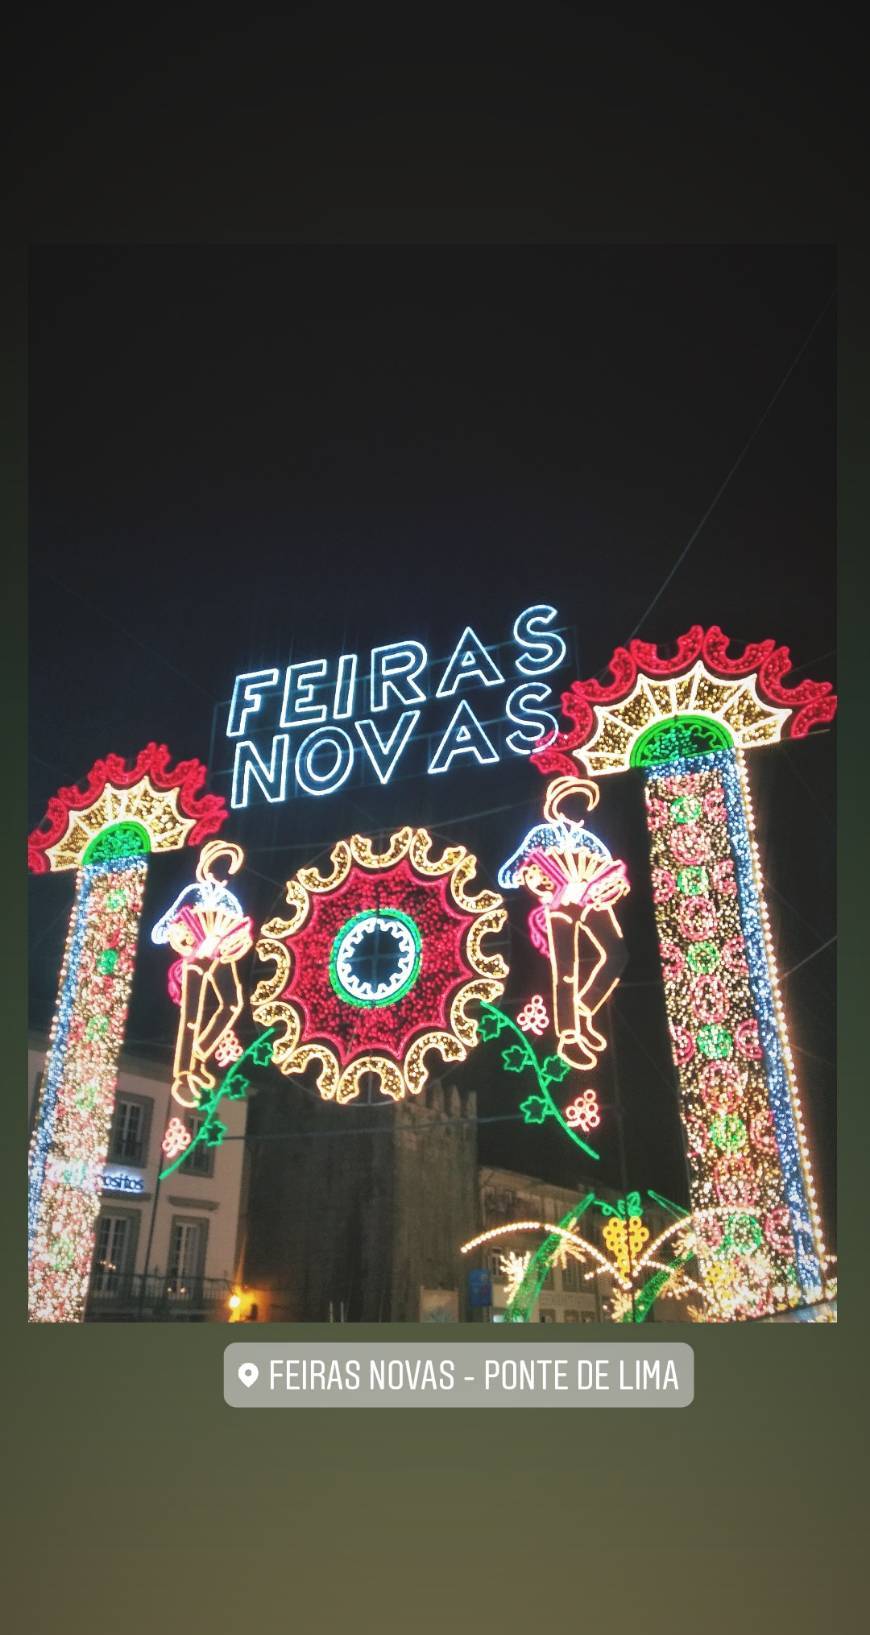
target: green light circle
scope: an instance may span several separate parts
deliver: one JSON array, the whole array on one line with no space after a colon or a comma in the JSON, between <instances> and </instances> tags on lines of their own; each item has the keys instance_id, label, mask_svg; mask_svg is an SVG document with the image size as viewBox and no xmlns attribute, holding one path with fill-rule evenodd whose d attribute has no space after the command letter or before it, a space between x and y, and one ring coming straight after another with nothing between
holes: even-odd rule
<instances>
[{"instance_id":1,"label":"green light circle","mask_svg":"<svg viewBox=\"0 0 870 1635\"><path fill-rule=\"evenodd\" d=\"M738 1212L728 1218L726 1232L719 1253L723 1255L728 1253L749 1254L755 1249L761 1246L763 1239L761 1227L756 1217L748 1212ZM738 1241L738 1236L741 1232L748 1235L749 1241L743 1235L743 1241Z\"/></svg>"},{"instance_id":2,"label":"green light circle","mask_svg":"<svg viewBox=\"0 0 870 1635\"><path fill-rule=\"evenodd\" d=\"M717 968L720 962L719 952L715 945L712 941L700 941L689 946L686 955L687 963L694 974L709 974Z\"/></svg>"},{"instance_id":3,"label":"green light circle","mask_svg":"<svg viewBox=\"0 0 870 1635\"><path fill-rule=\"evenodd\" d=\"M630 766L648 768L733 748L733 739L727 729L715 719L697 714L680 714L655 722L640 735L631 749Z\"/></svg>"},{"instance_id":4,"label":"green light circle","mask_svg":"<svg viewBox=\"0 0 870 1635\"><path fill-rule=\"evenodd\" d=\"M144 826L136 822L125 820L110 825L99 832L89 844L83 855L82 861L84 865L91 866L133 856L139 856L149 853L151 849L150 836Z\"/></svg>"},{"instance_id":5,"label":"green light circle","mask_svg":"<svg viewBox=\"0 0 870 1635\"><path fill-rule=\"evenodd\" d=\"M682 824L696 821L700 817L702 810L701 803L696 797L686 796L678 796L671 801L669 809L672 820L676 823Z\"/></svg>"},{"instance_id":6,"label":"green light circle","mask_svg":"<svg viewBox=\"0 0 870 1635\"><path fill-rule=\"evenodd\" d=\"M329 973L331 984L338 997L344 1002L360 1008L381 1007L397 1003L407 994L416 982L419 975L422 958L422 939L417 926L411 917L399 909L389 907L361 911L346 921L335 937L330 954ZM393 919L401 923L410 934L415 951L411 970L406 979L394 993L381 997L364 998L351 992L342 981L337 968L337 962L342 944L350 931L359 924L380 919Z\"/></svg>"},{"instance_id":7,"label":"green light circle","mask_svg":"<svg viewBox=\"0 0 870 1635\"><path fill-rule=\"evenodd\" d=\"M733 1039L731 1033L725 1028L717 1024L705 1024L700 1028L696 1037L696 1044L701 1053L713 1060L724 1060L731 1056L733 1048Z\"/></svg>"},{"instance_id":8,"label":"green light circle","mask_svg":"<svg viewBox=\"0 0 870 1635\"><path fill-rule=\"evenodd\" d=\"M707 872L703 866L692 865L680 869L677 874L677 881L678 889L685 895L692 897L706 895L709 889L709 884Z\"/></svg>"},{"instance_id":9,"label":"green light circle","mask_svg":"<svg viewBox=\"0 0 870 1635\"><path fill-rule=\"evenodd\" d=\"M738 1114L721 1114L710 1124L709 1131L712 1142L723 1151L737 1151L746 1144L747 1134L745 1123Z\"/></svg>"}]
</instances>

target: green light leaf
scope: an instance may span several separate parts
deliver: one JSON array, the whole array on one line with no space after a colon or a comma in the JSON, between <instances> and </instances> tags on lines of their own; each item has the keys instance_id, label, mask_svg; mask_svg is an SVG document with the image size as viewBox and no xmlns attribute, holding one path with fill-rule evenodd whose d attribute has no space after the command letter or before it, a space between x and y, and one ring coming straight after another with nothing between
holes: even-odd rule
<instances>
[{"instance_id":1,"label":"green light leaf","mask_svg":"<svg viewBox=\"0 0 870 1635\"><path fill-rule=\"evenodd\" d=\"M250 1088L250 1081L241 1074L237 1074L227 1079L224 1088L224 1092L229 1099L243 1099Z\"/></svg>"},{"instance_id":2,"label":"green light leaf","mask_svg":"<svg viewBox=\"0 0 870 1635\"><path fill-rule=\"evenodd\" d=\"M271 1064L273 1053L273 1042L271 1038L264 1037L257 1040L251 1047L249 1053L251 1059L256 1066L265 1067Z\"/></svg>"},{"instance_id":3,"label":"green light leaf","mask_svg":"<svg viewBox=\"0 0 870 1635\"><path fill-rule=\"evenodd\" d=\"M478 1025L481 1039L485 1042L495 1039L508 1024L508 1019L499 1012L487 1006L484 1008Z\"/></svg>"},{"instance_id":4,"label":"green light leaf","mask_svg":"<svg viewBox=\"0 0 870 1635\"><path fill-rule=\"evenodd\" d=\"M503 1065L507 1071L518 1073L524 1070L529 1064L529 1054L526 1047L516 1043L503 1051L502 1056Z\"/></svg>"},{"instance_id":5,"label":"green light leaf","mask_svg":"<svg viewBox=\"0 0 870 1635\"><path fill-rule=\"evenodd\" d=\"M552 1106L542 1097L529 1097L521 1105L520 1109L525 1123L530 1124L542 1124L552 1112Z\"/></svg>"},{"instance_id":6,"label":"green light leaf","mask_svg":"<svg viewBox=\"0 0 870 1635\"><path fill-rule=\"evenodd\" d=\"M542 1064L542 1073L546 1081L560 1083L567 1077L571 1070L570 1064L562 1057L558 1055L549 1055Z\"/></svg>"},{"instance_id":7,"label":"green light leaf","mask_svg":"<svg viewBox=\"0 0 870 1635\"><path fill-rule=\"evenodd\" d=\"M227 1126L217 1119L213 1119L204 1128L202 1138L207 1146L214 1147L221 1145L227 1132Z\"/></svg>"}]
</instances>

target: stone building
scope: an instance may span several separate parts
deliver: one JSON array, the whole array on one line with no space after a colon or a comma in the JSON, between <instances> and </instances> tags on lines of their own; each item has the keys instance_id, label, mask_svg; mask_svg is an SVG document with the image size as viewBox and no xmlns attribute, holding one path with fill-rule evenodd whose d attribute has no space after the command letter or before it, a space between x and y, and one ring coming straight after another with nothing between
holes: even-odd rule
<instances>
[{"instance_id":1,"label":"stone building","mask_svg":"<svg viewBox=\"0 0 870 1635\"><path fill-rule=\"evenodd\" d=\"M258 1091L251 1108L250 1168L243 1210L243 1280L264 1318L274 1321L464 1321L466 1269L459 1245L476 1230L478 1215L476 1100L474 1092L435 1082L418 1097L386 1106L361 1103L340 1107L280 1084Z\"/></svg>"}]
</instances>

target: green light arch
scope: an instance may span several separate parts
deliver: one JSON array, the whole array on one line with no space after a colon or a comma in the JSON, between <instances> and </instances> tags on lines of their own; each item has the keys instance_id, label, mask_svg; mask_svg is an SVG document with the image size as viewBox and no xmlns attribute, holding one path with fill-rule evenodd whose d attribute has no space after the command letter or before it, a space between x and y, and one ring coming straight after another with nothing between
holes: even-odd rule
<instances>
[{"instance_id":1,"label":"green light arch","mask_svg":"<svg viewBox=\"0 0 870 1635\"><path fill-rule=\"evenodd\" d=\"M151 840L147 829L137 821L125 820L110 825L100 831L90 842L82 857L82 863L87 867L129 857L145 855L151 851Z\"/></svg>"},{"instance_id":2,"label":"green light arch","mask_svg":"<svg viewBox=\"0 0 870 1635\"><path fill-rule=\"evenodd\" d=\"M631 767L651 768L681 759L700 756L734 748L734 741L728 729L720 722L710 717L694 714L683 714L656 721L639 736L631 749L630 762Z\"/></svg>"}]
</instances>

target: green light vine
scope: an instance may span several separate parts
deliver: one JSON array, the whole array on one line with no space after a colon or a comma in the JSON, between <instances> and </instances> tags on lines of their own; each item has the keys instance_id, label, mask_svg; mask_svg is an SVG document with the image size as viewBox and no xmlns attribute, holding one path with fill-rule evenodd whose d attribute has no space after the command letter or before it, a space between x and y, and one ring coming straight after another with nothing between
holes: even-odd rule
<instances>
[{"instance_id":1,"label":"green light vine","mask_svg":"<svg viewBox=\"0 0 870 1635\"><path fill-rule=\"evenodd\" d=\"M212 1147L222 1145L228 1128L217 1116L217 1108L224 1096L233 1100L244 1099L250 1087L250 1081L241 1071L244 1063L249 1060L256 1066L265 1067L271 1063L273 1051L272 1036L278 1030L271 1026L255 1039L229 1068L218 1085L201 1105L200 1109L205 1115L199 1129L189 1144L178 1157L159 1174L158 1179L163 1180L180 1168L200 1142Z\"/></svg>"},{"instance_id":2,"label":"green light vine","mask_svg":"<svg viewBox=\"0 0 870 1635\"><path fill-rule=\"evenodd\" d=\"M541 1062L527 1037L512 1019L497 1007L486 1002L481 1004L480 1036L486 1043L497 1038L508 1029L518 1041L502 1051L502 1062L507 1071L517 1073L530 1069L535 1074L540 1094L526 1099L519 1108L526 1124L543 1124L547 1118L554 1117L568 1136L591 1157L597 1160L600 1155L580 1137L567 1121L550 1093L550 1084L563 1082L571 1070L570 1064L557 1054L549 1055Z\"/></svg>"}]
</instances>

